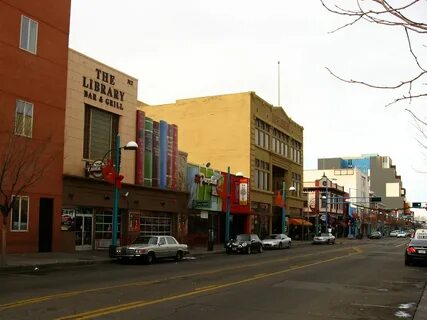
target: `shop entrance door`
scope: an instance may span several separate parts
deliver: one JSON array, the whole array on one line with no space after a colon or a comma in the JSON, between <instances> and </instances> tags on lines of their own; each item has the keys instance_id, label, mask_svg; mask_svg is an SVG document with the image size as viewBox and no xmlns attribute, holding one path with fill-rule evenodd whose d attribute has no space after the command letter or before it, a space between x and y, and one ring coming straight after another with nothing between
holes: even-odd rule
<instances>
[{"instance_id":1,"label":"shop entrance door","mask_svg":"<svg viewBox=\"0 0 427 320\"><path fill-rule=\"evenodd\" d=\"M82 214L76 213L76 236L75 238L76 250L92 250L93 246L92 245L93 223L93 219L92 214Z\"/></svg>"}]
</instances>

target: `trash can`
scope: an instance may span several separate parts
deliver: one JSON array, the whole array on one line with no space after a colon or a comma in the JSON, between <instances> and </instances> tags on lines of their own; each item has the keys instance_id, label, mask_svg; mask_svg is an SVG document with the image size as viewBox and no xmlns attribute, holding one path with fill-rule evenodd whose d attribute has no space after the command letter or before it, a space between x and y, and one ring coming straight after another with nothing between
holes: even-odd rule
<instances>
[{"instance_id":1,"label":"trash can","mask_svg":"<svg viewBox=\"0 0 427 320\"><path fill-rule=\"evenodd\" d=\"M207 250L209 251L213 251L214 241L214 230L210 228L208 231L208 246Z\"/></svg>"}]
</instances>

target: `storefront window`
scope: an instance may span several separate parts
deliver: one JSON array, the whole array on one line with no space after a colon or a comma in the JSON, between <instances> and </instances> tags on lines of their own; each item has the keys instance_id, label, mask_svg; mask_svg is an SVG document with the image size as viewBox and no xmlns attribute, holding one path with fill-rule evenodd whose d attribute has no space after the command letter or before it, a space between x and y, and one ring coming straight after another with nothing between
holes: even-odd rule
<instances>
[{"instance_id":1,"label":"storefront window","mask_svg":"<svg viewBox=\"0 0 427 320\"><path fill-rule=\"evenodd\" d=\"M113 216L111 210L105 210L103 211L97 212L95 219L95 236L97 247L107 247L111 244L112 234L112 228ZM121 221L121 213L118 216L118 228L117 239L120 239Z\"/></svg>"},{"instance_id":2,"label":"storefront window","mask_svg":"<svg viewBox=\"0 0 427 320\"><path fill-rule=\"evenodd\" d=\"M149 235L172 235L172 218L165 216L141 216L140 231L140 236Z\"/></svg>"}]
</instances>

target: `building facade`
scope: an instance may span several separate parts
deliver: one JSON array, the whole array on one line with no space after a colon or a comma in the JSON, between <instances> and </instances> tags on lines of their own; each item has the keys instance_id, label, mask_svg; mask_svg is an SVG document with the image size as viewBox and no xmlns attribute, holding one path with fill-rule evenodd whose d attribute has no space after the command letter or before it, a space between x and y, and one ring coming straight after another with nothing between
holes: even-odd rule
<instances>
[{"instance_id":1,"label":"building facade","mask_svg":"<svg viewBox=\"0 0 427 320\"><path fill-rule=\"evenodd\" d=\"M336 158L318 159L318 169L336 169L357 168L366 174L369 180L369 189L372 195L380 197L384 208L396 210L403 214L405 205L405 196L406 192L403 186L402 179L397 173L396 166L392 164L391 158L387 156L381 156L377 154L364 154L359 157L348 157Z\"/></svg>"},{"instance_id":2,"label":"building facade","mask_svg":"<svg viewBox=\"0 0 427 320\"><path fill-rule=\"evenodd\" d=\"M118 156L120 173L123 177L118 199L118 221L117 244L128 244L140 235L173 235L181 241L186 233L188 194L185 189L187 154L175 152L174 161L165 156L163 163L168 163L174 174L169 175L183 180L175 181L174 188L161 188L159 182L153 186L153 177L166 181L166 171L161 177L156 173L160 171L160 166L152 163L160 163L160 157L154 158L156 148L164 137L154 133L154 124L141 113L137 111L137 79L70 49L69 58L66 117L65 125L64 184L62 215L63 250L82 250L105 249L112 245L113 203L114 199L113 185L107 182L105 171L100 169L106 168L109 160L115 161ZM138 147L136 151L125 150L124 146L130 141L138 141Z\"/></svg>"},{"instance_id":3,"label":"building facade","mask_svg":"<svg viewBox=\"0 0 427 320\"><path fill-rule=\"evenodd\" d=\"M151 106L140 104L139 108L149 116L155 119L163 119L176 123L180 129L179 148L189 153L189 161L193 163L202 163L211 162L216 169L226 172L230 169L232 173L242 172L246 176L250 177L251 184L250 191L250 231L263 235L272 231L279 232L281 228L281 207L275 205L275 197L284 187L287 191L286 208L289 217L296 216L302 217L303 211L302 184L303 166L303 128L289 117L281 107L275 107L265 101L252 92L241 93L179 100L171 104ZM287 190L292 186L296 189L292 192Z\"/></svg>"},{"instance_id":4,"label":"building facade","mask_svg":"<svg viewBox=\"0 0 427 320\"><path fill-rule=\"evenodd\" d=\"M333 181L339 180L333 177L328 177L325 172L322 174L317 170L318 175L316 176L315 172L311 171L306 175L306 171L304 171L304 192L307 198L306 204L304 210L307 218L314 227L310 229L312 235L321 232L328 232L329 228L336 237L343 237L353 233L348 215L350 202L349 199L349 193L345 192L345 187Z\"/></svg>"},{"instance_id":5,"label":"building facade","mask_svg":"<svg viewBox=\"0 0 427 320\"><path fill-rule=\"evenodd\" d=\"M7 252L36 252L57 251L62 249L61 216L63 183L62 179L67 76L70 11L70 0L60 1L51 0L25 1L1 0L0 5L0 77L0 151L2 155L1 168L6 170L1 182L3 194L0 200L2 204L15 198L13 207L6 222L0 217L1 224L5 223L7 235ZM7 165L6 158L14 160ZM18 178L17 183L13 184L14 177ZM9 195L7 200L4 195Z\"/></svg>"}]
</instances>

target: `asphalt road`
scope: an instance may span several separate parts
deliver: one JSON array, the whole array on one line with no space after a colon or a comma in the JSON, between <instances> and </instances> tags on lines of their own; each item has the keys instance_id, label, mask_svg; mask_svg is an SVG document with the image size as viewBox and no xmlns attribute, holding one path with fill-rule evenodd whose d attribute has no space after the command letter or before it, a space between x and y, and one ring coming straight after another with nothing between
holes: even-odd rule
<instances>
[{"instance_id":1,"label":"asphalt road","mask_svg":"<svg viewBox=\"0 0 427 320\"><path fill-rule=\"evenodd\" d=\"M303 245L284 250L265 251L261 254L243 255L233 255L217 254L179 262L167 261L151 265L138 264L122 265L116 263L57 269L43 273L37 272L0 275L0 319L187 319L243 319L247 320L258 319L347 319L355 320L368 319L412 319L425 286L427 266L404 267L403 250L407 239L386 238L379 240L357 240L331 245Z\"/></svg>"}]
</instances>

